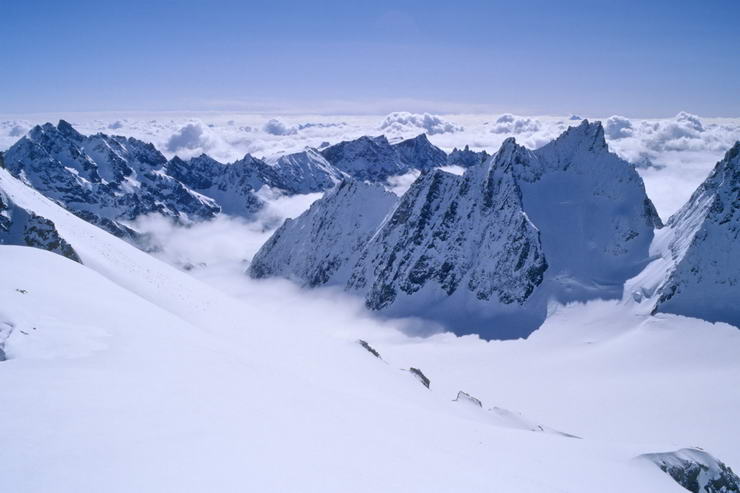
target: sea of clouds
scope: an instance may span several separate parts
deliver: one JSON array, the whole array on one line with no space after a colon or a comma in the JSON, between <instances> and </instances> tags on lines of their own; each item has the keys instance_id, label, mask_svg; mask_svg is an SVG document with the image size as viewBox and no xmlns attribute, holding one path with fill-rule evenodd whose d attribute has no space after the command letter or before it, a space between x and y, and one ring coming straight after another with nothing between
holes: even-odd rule
<instances>
[{"instance_id":1,"label":"sea of clouds","mask_svg":"<svg viewBox=\"0 0 740 493\"><path fill-rule=\"evenodd\" d=\"M0 117L0 150L7 148L24 135L34 124L65 119L83 133L101 132L135 137L152 143L168 157L176 155L186 159L204 153L226 163L239 159L247 153L271 160L282 154L301 151L308 146L318 148L364 135L386 135L392 143L425 132L434 144L448 151L468 145L475 150L496 151L505 138L512 136L528 148L538 148L556 137L571 125L577 125L584 115L554 116L522 116L510 114L460 114L436 115L425 113L394 112L386 115L268 115L225 113L198 113L33 115L20 118ZM617 115L589 119L602 121L610 148L625 159L636 165L661 216L665 219L682 205L715 164L740 136L740 118L706 118L683 112L671 118L653 119L635 119ZM395 184L408 182L408 176Z\"/></svg>"}]
</instances>

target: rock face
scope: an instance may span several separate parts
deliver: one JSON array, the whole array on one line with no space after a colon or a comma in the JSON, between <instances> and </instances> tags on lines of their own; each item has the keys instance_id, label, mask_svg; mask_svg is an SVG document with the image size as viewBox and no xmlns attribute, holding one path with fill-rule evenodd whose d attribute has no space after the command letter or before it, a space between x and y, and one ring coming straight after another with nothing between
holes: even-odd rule
<instances>
[{"instance_id":1,"label":"rock face","mask_svg":"<svg viewBox=\"0 0 740 493\"><path fill-rule=\"evenodd\" d=\"M50 124L35 127L5 153L5 165L11 174L84 219L102 227L115 235L130 238L136 234L122 223L143 214L156 212L172 218L197 220L213 217L220 209L213 201L194 192L163 171L167 160L153 146L134 139L100 134L84 137L63 120L56 127Z\"/></svg>"},{"instance_id":2,"label":"rock face","mask_svg":"<svg viewBox=\"0 0 740 493\"><path fill-rule=\"evenodd\" d=\"M44 249L81 263L79 256L70 244L60 235L52 221L23 208L14 203L4 191L0 188L0 244L11 245L29 246Z\"/></svg>"},{"instance_id":3,"label":"rock face","mask_svg":"<svg viewBox=\"0 0 740 493\"><path fill-rule=\"evenodd\" d=\"M693 493L735 493L740 492L740 478L724 463L703 450L692 448L671 452L646 454L639 456L652 462L687 490Z\"/></svg>"},{"instance_id":4,"label":"rock face","mask_svg":"<svg viewBox=\"0 0 740 493\"><path fill-rule=\"evenodd\" d=\"M421 303L433 310L438 307L450 314L464 312L449 306L454 302L466 303L470 300L506 311L509 305L523 305L541 282L547 266L537 229L525 213L511 164L492 159L487 165L474 168L462 177L436 170L426 173L411 186L389 218L366 245L347 285L349 290L365 295L367 306L374 310L392 309L393 314L411 314L407 307Z\"/></svg>"},{"instance_id":5,"label":"rock face","mask_svg":"<svg viewBox=\"0 0 740 493\"><path fill-rule=\"evenodd\" d=\"M452 401L470 404L477 407L482 408L482 402L478 399L463 391L458 391L456 398Z\"/></svg>"},{"instance_id":6,"label":"rock face","mask_svg":"<svg viewBox=\"0 0 740 493\"><path fill-rule=\"evenodd\" d=\"M431 144L424 133L414 138L406 140L394 145L390 144L385 136L373 137L364 137L351 141L345 141L327 148L321 151L322 156L336 168L349 176L363 181L382 182L392 176L404 174L414 169L425 170L445 165L447 161L446 154L441 150Z\"/></svg>"},{"instance_id":7,"label":"rock face","mask_svg":"<svg viewBox=\"0 0 740 493\"><path fill-rule=\"evenodd\" d=\"M367 307L394 316L419 316L439 321L459 333L475 332L487 337L524 337L544 321L548 299L556 298L562 301L620 297L625 280L637 274L645 265L654 228L661 225L640 178L632 166L608 151L600 124L585 121L542 148L531 152L509 138L492 158L458 176L438 170L424 171L394 207L384 201L374 216L376 225L366 224L361 228L345 228L346 218L333 218L348 211L369 211L373 203L347 195L340 209L320 200L309 212L289 223L290 236L279 230L260 252L250 273L257 278L276 274L295 279L306 285L336 284L365 298ZM308 250L325 251L325 244L332 251L331 262L311 260ZM303 255L286 256L284 252L308 251Z\"/></svg>"},{"instance_id":8,"label":"rock face","mask_svg":"<svg viewBox=\"0 0 740 493\"><path fill-rule=\"evenodd\" d=\"M314 204L296 220L288 219L270 238L255 255L249 269L250 275L255 278L278 276L288 278L308 287L331 284L341 284L345 282L364 245L368 242L385 216L396 203L397 197L380 186L346 179Z\"/></svg>"},{"instance_id":9,"label":"rock face","mask_svg":"<svg viewBox=\"0 0 740 493\"><path fill-rule=\"evenodd\" d=\"M657 311L701 318L712 322L723 321L740 327L740 224L740 141L731 148L705 181L694 193L686 204L668 220L665 233L662 238L664 245L657 245L662 251L664 273L655 293Z\"/></svg>"},{"instance_id":10,"label":"rock face","mask_svg":"<svg viewBox=\"0 0 740 493\"><path fill-rule=\"evenodd\" d=\"M470 150L467 144L462 150L455 148L447 157L447 165L454 166L470 167L481 164L487 160L490 156L485 150L478 152Z\"/></svg>"}]
</instances>

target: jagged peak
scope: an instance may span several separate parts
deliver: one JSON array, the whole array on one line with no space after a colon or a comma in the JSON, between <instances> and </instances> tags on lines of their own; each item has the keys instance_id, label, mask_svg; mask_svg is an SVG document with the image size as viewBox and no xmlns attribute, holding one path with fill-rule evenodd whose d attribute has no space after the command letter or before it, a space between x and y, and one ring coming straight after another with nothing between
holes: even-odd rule
<instances>
[{"instance_id":1,"label":"jagged peak","mask_svg":"<svg viewBox=\"0 0 740 493\"><path fill-rule=\"evenodd\" d=\"M602 124L600 121L591 122L585 118L578 126L572 126L565 130L564 132L548 145L555 145L569 143L576 143L580 145L586 144L590 146L595 150L604 149L608 149Z\"/></svg>"},{"instance_id":2,"label":"jagged peak","mask_svg":"<svg viewBox=\"0 0 740 493\"><path fill-rule=\"evenodd\" d=\"M515 137L507 137L502 143L498 151L494 153L490 162L494 165L498 165L505 162L508 162L520 164L524 162L524 156L532 152L527 148L517 143Z\"/></svg>"},{"instance_id":3,"label":"jagged peak","mask_svg":"<svg viewBox=\"0 0 740 493\"><path fill-rule=\"evenodd\" d=\"M59 132L66 137L76 140L80 140L85 137L80 133L68 122L62 119L60 119L56 127Z\"/></svg>"},{"instance_id":4,"label":"jagged peak","mask_svg":"<svg viewBox=\"0 0 740 493\"><path fill-rule=\"evenodd\" d=\"M426 133L422 133L412 138L402 140L400 143L395 145L399 145L404 143L407 142L413 142L432 145L427 136Z\"/></svg>"}]
</instances>

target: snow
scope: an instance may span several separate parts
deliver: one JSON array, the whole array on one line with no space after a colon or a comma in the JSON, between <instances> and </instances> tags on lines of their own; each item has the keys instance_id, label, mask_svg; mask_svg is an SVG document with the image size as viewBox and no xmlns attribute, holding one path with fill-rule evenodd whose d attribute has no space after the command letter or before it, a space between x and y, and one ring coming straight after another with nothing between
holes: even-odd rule
<instances>
[{"instance_id":1,"label":"snow","mask_svg":"<svg viewBox=\"0 0 740 493\"><path fill-rule=\"evenodd\" d=\"M0 380L5 397L0 419L6 450L13 450L0 464L5 484L14 485L14 491L96 491L104 484L106 491L200 491L208 487L224 491L264 490L301 491L439 491L487 489L493 484L522 491L673 491L671 483L649 469L633 465L631 457L656 448L635 444L587 438L582 440L525 431L485 409L474 415L453 402L444 366L427 361L443 348L404 338L404 344L380 344L391 356L386 365L345 336L355 331L334 327L307 331L280 314L254 316L259 307L221 296L189 279L186 290L161 292L157 297L171 299L167 311L82 266L44 251L20 247L1 247L3 317L16 325L7 346L9 359L0 366ZM398 368L412 358L434 382L428 391ZM457 371L457 386L476 387L481 383ZM197 296L208 316L194 316L191 296ZM488 392L485 405L507 401L506 394ZM451 345L447 357L471 356L471 351ZM490 345L479 342L473 346L481 356ZM483 378L498 388L501 379ZM161 266L160 275L172 274L171 269ZM698 398L700 407L715 403ZM57 353L44 350L52 341Z\"/></svg>"},{"instance_id":2,"label":"snow","mask_svg":"<svg viewBox=\"0 0 740 493\"><path fill-rule=\"evenodd\" d=\"M646 492L655 493L684 491L652 462L634 459L645 454L700 446L736 470L740 461L740 393L735 391L740 377L740 331L734 326L664 313L652 316L630 299L551 305L546 323L526 340L490 341L444 333L422 338L411 336L415 321L373 319L352 298L333 290L303 291L283 281L252 282L246 275L217 275L206 284L74 216L0 169L0 190L16 206L53 221L58 232L79 254L82 264L36 248L0 245L0 343L8 360L0 362L3 404L0 408L0 476L10 492L307 491L387 491ZM294 214L306 198L278 199L275 208ZM417 367L432 381L428 390L407 372ZM453 401L461 390L481 401L481 407ZM364 339L383 356L379 360L356 343Z\"/></svg>"}]
</instances>

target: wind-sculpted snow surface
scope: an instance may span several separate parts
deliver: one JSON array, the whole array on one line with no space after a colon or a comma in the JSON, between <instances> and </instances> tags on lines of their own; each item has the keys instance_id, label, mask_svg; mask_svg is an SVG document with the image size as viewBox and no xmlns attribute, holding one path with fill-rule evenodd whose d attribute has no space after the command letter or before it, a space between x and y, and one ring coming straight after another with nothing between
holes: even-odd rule
<instances>
[{"instance_id":1,"label":"wind-sculpted snow surface","mask_svg":"<svg viewBox=\"0 0 740 493\"><path fill-rule=\"evenodd\" d=\"M700 318L713 322L722 321L740 327L740 222L740 142L730 149L705 181L694 193L686 204L668 220L665 230L659 234L654 245L654 251L660 258L627 285L626 293L638 301L645 299L654 304L654 311L672 313Z\"/></svg>"},{"instance_id":2,"label":"wind-sculpted snow surface","mask_svg":"<svg viewBox=\"0 0 740 493\"><path fill-rule=\"evenodd\" d=\"M459 333L475 332L488 337L525 337L544 321L548 301L554 298L561 301L620 297L625 280L637 274L645 265L654 228L661 224L635 168L608 151L601 124L584 121L541 149L530 151L508 138L497 153L484 164L471 167L460 177L436 169L422 174L401 199L391 215L376 225L377 229L355 258L360 236L347 231L353 246L337 246L334 241L342 236L332 233L332 246L352 253L341 257L355 264L351 269L337 269L332 284L346 283L346 289L365 298L367 307L394 316L418 316L440 321ZM260 251L259 262L277 262L278 253L304 242L325 242L320 230L312 236L277 235ZM305 231L308 214L294 220L293 232ZM357 210L370 206L357 201L346 207ZM316 203L316 209L324 208L324 203ZM283 256L280 261L296 262ZM281 275L276 267L271 272Z\"/></svg>"}]
</instances>

